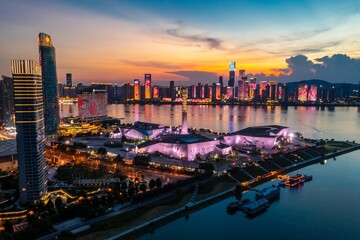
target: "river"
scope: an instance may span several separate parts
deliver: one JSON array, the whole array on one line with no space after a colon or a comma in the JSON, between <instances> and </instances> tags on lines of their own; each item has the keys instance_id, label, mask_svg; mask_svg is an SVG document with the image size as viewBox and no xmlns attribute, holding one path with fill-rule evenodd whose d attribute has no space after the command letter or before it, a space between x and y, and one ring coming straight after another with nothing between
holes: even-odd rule
<instances>
[{"instance_id":1,"label":"river","mask_svg":"<svg viewBox=\"0 0 360 240\"><path fill-rule=\"evenodd\" d=\"M225 210L228 203L235 200L234 198L227 199L192 214L187 218L181 218L141 237L140 240L161 239L181 240L186 239L279 239L325 239L329 240L348 239L360 239L360 150L336 158L327 160L325 164L317 164L295 171L313 175L313 180L296 189L281 188L281 196L279 200L275 201L265 213L253 219L248 219L240 212L230 216ZM313 107L260 107L256 108L251 106L200 106L190 105L188 109L188 126L198 128L209 128L215 131L230 132L251 126L274 124L288 126L291 130L302 132L305 137L356 141L360 143L360 108L352 107L321 108ZM181 105L117 105L107 106L108 116L124 118L123 122L145 121L177 126L181 124ZM62 116L77 115L77 105L61 105ZM254 198L254 192L248 192L242 197L247 198ZM257 188L261 188L273 183L269 182Z\"/></svg>"}]
</instances>

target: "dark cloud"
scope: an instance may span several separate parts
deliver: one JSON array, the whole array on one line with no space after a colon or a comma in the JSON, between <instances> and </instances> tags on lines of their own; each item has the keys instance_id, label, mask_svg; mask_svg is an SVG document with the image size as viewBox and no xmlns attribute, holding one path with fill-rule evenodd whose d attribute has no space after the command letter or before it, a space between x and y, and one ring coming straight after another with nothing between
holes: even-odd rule
<instances>
[{"instance_id":1,"label":"dark cloud","mask_svg":"<svg viewBox=\"0 0 360 240\"><path fill-rule=\"evenodd\" d=\"M303 55L299 55L291 57L286 60L287 68L283 69L273 69L273 71L281 73L279 76L262 74L250 74L251 77L256 77L260 80L277 80L281 82L298 81L312 79L319 79L334 83L336 82L338 83L342 82L347 83L359 83L360 79L360 59L352 58L345 54L336 54L332 56L325 56L321 58L318 58L313 61L309 60L307 56Z\"/></svg>"},{"instance_id":2,"label":"dark cloud","mask_svg":"<svg viewBox=\"0 0 360 240\"><path fill-rule=\"evenodd\" d=\"M122 62L131 65L135 66L148 67L158 68L173 69L178 69L179 67L180 66L176 65L170 63L157 61L141 61L123 60L119 60Z\"/></svg>"},{"instance_id":3,"label":"dark cloud","mask_svg":"<svg viewBox=\"0 0 360 240\"><path fill-rule=\"evenodd\" d=\"M186 77L190 80L189 81L185 83L189 85L194 84L198 84L196 83L201 82L203 83L208 82L209 84L217 81L218 79L218 77L216 73L215 72L197 71L175 71L173 72L165 72L168 73L173 74L185 77Z\"/></svg>"},{"instance_id":4,"label":"dark cloud","mask_svg":"<svg viewBox=\"0 0 360 240\"><path fill-rule=\"evenodd\" d=\"M181 26L178 26L180 27L165 30L166 34L167 34L173 37L188 41L190 41L193 43L204 43L211 49L221 49L222 47L222 42L220 39L212 37L201 35L188 35L181 33Z\"/></svg>"}]
</instances>

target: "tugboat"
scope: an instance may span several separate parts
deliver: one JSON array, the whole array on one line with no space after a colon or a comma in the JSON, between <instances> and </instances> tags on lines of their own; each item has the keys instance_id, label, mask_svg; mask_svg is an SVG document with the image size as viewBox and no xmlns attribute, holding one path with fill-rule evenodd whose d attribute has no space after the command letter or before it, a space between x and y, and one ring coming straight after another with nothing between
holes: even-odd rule
<instances>
[{"instance_id":1,"label":"tugboat","mask_svg":"<svg viewBox=\"0 0 360 240\"><path fill-rule=\"evenodd\" d=\"M243 208L244 213L245 213L249 216L253 216L258 214L261 213L266 210L269 206L268 200L267 200L264 198L263 198L256 201L252 202L249 203L244 205Z\"/></svg>"},{"instance_id":2,"label":"tugboat","mask_svg":"<svg viewBox=\"0 0 360 240\"><path fill-rule=\"evenodd\" d=\"M232 212L239 210L243 210L243 206L246 204L250 203L250 200L249 199L245 199L240 201L235 202L231 202L227 207L227 211Z\"/></svg>"},{"instance_id":3,"label":"tugboat","mask_svg":"<svg viewBox=\"0 0 360 240\"><path fill-rule=\"evenodd\" d=\"M269 187L268 187L256 192L255 199L258 200L264 198L270 202L279 197L280 195L280 187L278 186L273 185Z\"/></svg>"}]
</instances>

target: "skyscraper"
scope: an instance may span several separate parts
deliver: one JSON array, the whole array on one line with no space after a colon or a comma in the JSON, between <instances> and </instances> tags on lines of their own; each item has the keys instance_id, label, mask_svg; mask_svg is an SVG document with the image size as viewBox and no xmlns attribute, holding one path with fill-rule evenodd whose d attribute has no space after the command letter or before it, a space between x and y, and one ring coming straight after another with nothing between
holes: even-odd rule
<instances>
[{"instance_id":1,"label":"skyscraper","mask_svg":"<svg viewBox=\"0 0 360 240\"><path fill-rule=\"evenodd\" d=\"M228 86L234 87L235 85L235 81L236 67L236 63L234 62L230 62L229 67L229 79Z\"/></svg>"},{"instance_id":2,"label":"skyscraper","mask_svg":"<svg viewBox=\"0 0 360 240\"><path fill-rule=\"evenodd\" d=\"M45 131L45 135L51 135L56 134L58 129L59 123L59 108L57 86L56 62L55 57L55 49L52 44L50 36L44 33L39 33L38 42L39 40L39 62L42 68L43 93L44 109Z\"/></svg>"},{"instance_id":3,"label":"skyscraper","mask_svg":"<svg viewBox=\"0 0 360 240\"><path fill-rule=\"evenodd\" d=\"M134 79L134 100L140 100L140 80L138 79Z\"/></svg>"},{"instance_id":4,"label":"skyscraper","mask_svg":"<svg viewBox=\"0 0 360 240\"><path fill-rule=\"evenodd\" d=\"M169 93L170 97L172 100L173 102L175 99L175 86L174 81L170 81Z\"/></svg>"},{"instance_id":5,"label":"skyscraper","mask_svg":"<svg viewBox=\"0 0 360 240\"><path fill-rule=\"evenodd\" d=\"M66 86L67 86L71 87L72 85L72 74L70 73L66 73Z\"/></svg>"},{"instance_id":6,"label":"skyscraper","mask_svg":"<svg viewBox=\"0 0 360 240\"><path fill-rule=\"evenodd\" d=\"M145 99L151 99L151 74L145 74Z\"/></svg>"},{"instance_id":7,"label":"skyscraper","mask_svg":"<svg viewBox=\"0 0 360 240\"><path fill-rule=\"evenodd\" d=\"M181 134L188 134L187 116L187 105L188 89L186 87L182 87L181 89L182 107L182 123Z\"/></svg>"},{"instance_id":8,"label":"skyscraper","mask_svg":"<svg viewBox=\"0 0 360 240\"><path fill-rule=\"evenodd\" d=\"M11 64L14 86L14 98L16 122L18 159L19 169L20 203L32 202L40 199L46 191L45 151L45 143L44 118L42 84L41 67L36 61L30 60L12 60Z\"/></svg>"},{"instance_id":9,"label":"skyscraper","mask_svg":"<svg viewBox=\"0 0 360 240\"><path fill-rule=\"evenodd\" d=\"M14 126L14 109L13 88L13 78L9 77L3 75L2 77L0 89L1 89L1 97L0 95L1 101L1 106L0 119L5 125L6 126Z\"/></svg>"}]
</instances>

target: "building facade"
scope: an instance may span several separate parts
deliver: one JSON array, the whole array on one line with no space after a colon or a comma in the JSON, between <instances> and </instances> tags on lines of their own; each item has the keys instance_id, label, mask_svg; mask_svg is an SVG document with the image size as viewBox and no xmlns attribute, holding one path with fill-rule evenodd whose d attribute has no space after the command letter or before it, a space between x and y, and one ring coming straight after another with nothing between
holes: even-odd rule
<instances>
[{"instance_id":1,"label":"building facade","mask_svg":"<svg viewBox=\"0 0 360 240\"><path fill-rule=\"evenodd\" d=\"M44 33L39 33L39 39L38 37L39 45L39 61L42 68L43 93L44 109L45 131L46 135L51 135L56 134L59 126L60 117L59 116L59 104L58 100L57 79L56 67L55 52L50 36Z\"/></svg>"},{"instance_id":2,"label":"building facade","mask_svg":"<svg viewBox=\"0 0 360 240\"><path fill-rule=\"evenodd\" d=\"M25 203L40 200L46 191L45 151L45 137L43 99L43 91L41 71L41 67L36 61L30 60L12 60L11 64L14 86L14 98L17 134L17 144L19 168L20 202Z\"/></svg>"}]
</instances>

